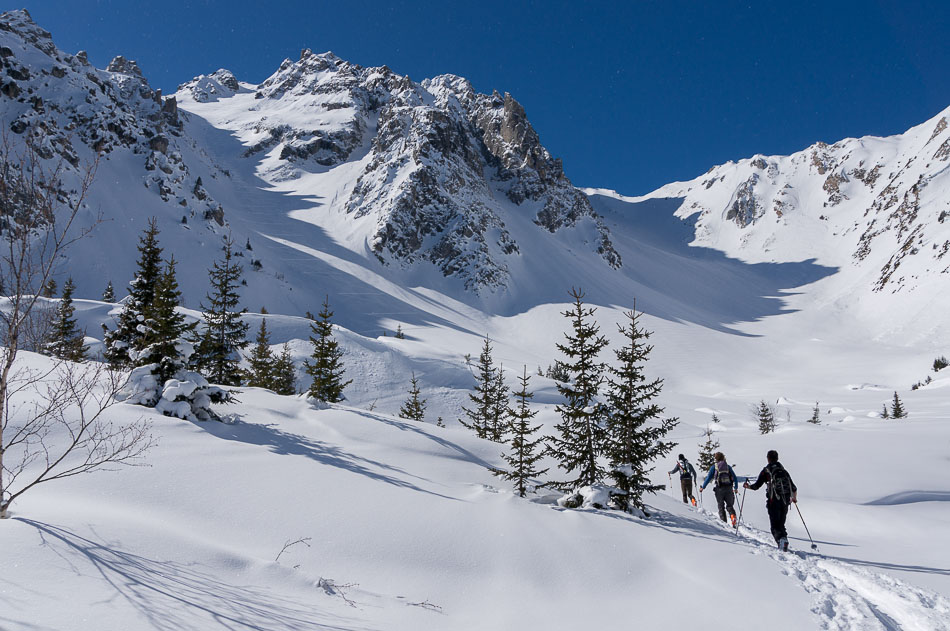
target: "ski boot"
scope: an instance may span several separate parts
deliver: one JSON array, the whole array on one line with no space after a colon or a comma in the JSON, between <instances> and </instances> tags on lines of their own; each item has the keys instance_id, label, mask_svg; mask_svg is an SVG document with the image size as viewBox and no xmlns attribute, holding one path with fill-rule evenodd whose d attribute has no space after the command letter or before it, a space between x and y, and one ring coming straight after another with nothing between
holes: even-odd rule
<instances>
[{"instance_id":1,"label":"ski boot","mask_svg":"<svg viewBox=\"0 0 950 631\"><path fill-rule=\"evenodd\" d=\"M787 538L783 538L778 541L778 547L781 551L786 552L788 551L789 545Z\"/></svg>"},{"instance_id":2,"label":"ski boot","mask_svg":"<svg viewBox=\"0 0 950 631\"><path fill-rule=\"evenodd\" d=\"M690 500L693 507L696 507L697 505L697 499L696 501L695 497L691 497Z\"/></svg>"},{"instance_id":3,"label":"ski boot","mask_svg":"<svg viewBox=\"0 0 950 631\"><path fill-rule=\"evenodd\" d=\"M732 514L730 517L732 526L733 528L737 527L737 518L735 514Z\"/></svg>"}]
</instances>

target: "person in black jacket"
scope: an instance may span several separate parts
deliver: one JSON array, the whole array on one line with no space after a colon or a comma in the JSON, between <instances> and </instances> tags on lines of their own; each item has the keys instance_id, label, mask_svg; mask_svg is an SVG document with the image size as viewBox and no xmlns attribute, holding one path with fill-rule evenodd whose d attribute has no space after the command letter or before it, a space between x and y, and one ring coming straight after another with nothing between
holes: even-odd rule
<instances>
[{"instance_id":1,"label":"person in black jacket","mask_svg":"<svg viewBox=\"0 0 950 631\"><path fill-rule=\"evenodd\" d=\"M767 499L766 506L770 521L771 532L779 548L784 551L788 550L788 545L787 531L785 525L790 502L797 502L797 488L788 473L778 461L778 452L770 449L767 453L767 465L760 473L756 481L750 485L747 481L742 484L745 489L758 490L763 484L767 484Z\"/></svg>"},{"instance_id":2,"label":"person in black jacket","mask_svg":"<svg viewBox=\"0 0 950 631\"><path fill-rule=\"evenodd\" d=\"M691 503L694 507L697 503L692 491L694 482L696 481L697 475L693 465L687 460L683 454L679 454L676 466L669 472L669 475L679 472L680 476L681 487L684 503Z\"/></svg>"}]
</instances>

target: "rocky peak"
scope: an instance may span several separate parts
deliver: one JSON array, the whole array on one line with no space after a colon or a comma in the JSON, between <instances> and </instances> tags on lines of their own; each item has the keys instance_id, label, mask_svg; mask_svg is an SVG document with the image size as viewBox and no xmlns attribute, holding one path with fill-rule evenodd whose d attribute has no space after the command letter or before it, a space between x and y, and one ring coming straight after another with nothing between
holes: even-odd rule
<instances>
[{"instance_id":1,"label":"rocky peak","mask_svg":"<svg viewBox=\"0 0 950 631\"><path fill-rule=\"evenodd\" d=\"M105 71L133 76L141 79L145 82L143 74L136 61L132 60L128 60L122 56L118 54L108 65Z\"/></svg>"},{"instance_id":2,"label":"rocky peak","mask_svg":"<svg viewBox=\"0 0 950 631\"><path fill-rule=\"evenodd\" d=\"M178 144L183 132L174 97L162 99L160 91L151 89L137 63L122 56L116 56L104 70L92 67L83 54L69 55L57 49L48 32L34 25L26 11L12 11L0 15L0 119L13 135L13 142L30 141L40 159L63 164L65 170L80 173L83 163L114 152L127 152L139 163L146 188L153 191L163 200L176 205L175 212L220 213L220 207L211 200L199 200L187 193L191 190L189 168L184 163Z\"/></svg>"}]
</instances>

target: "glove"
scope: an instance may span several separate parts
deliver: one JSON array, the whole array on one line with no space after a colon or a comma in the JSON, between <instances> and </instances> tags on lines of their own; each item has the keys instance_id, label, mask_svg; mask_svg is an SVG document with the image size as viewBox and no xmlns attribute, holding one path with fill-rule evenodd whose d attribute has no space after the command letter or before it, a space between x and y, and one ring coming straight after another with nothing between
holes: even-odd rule
<instances>
[{"instance_id":1,"label":"glove","mask_svg":"<svg viewBox=\"0 0 950 631\"><path fill-rule=\"evenodd\" d=\"M792 495L791 500L793 503L797 503L797 492L794 492Z\"/></svg>"},{"instance_id":2,"label":"glove","mask_svg":"<svg viewBox=\"0 0 950 631\"><path fill-rule=\"evenodd\" d=\"M743 488L747 489L751 487L747 481L743 483Z\"/></svg>"}]
</instances>

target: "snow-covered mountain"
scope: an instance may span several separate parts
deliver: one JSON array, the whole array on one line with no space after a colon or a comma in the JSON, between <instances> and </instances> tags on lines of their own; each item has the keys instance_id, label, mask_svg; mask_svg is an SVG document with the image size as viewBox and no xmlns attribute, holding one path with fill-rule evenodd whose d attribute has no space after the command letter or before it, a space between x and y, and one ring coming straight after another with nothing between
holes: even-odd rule
<instances>
[{"instance_id":1,"label":"snow-covered mountain","mask_svg":"<svg viewBox=\"0 0 950 631\"><path fill-rule=\"evenodd\" d=\"M629 304L631 296L654 314L721 326L774 313L777 309L738 309L726 303L720 283L739 285L756 293L742 304L773 302L782 291L824 279L808 291L870 323L885 309L897 318L874 335L916 330L921 336L947 333L933 301L947 277L950 244L947 111L898 137L848 139L832 145L819 144L789 157L756 157L716 167L691 182L669 184L646 196L629 199L609 191L578 191L542 144L521 106L510 95L478 94L466 80L449 74L417 83L386 68L364 68L308 49L256 86L222 70L190 80L171 97L150 88L135 62L118 57L104 71L90 67L82 54L64 54L23 10L0 17L0 54L4 69L0 110L13 138L33 134L51 162L62 156L75 172L100 155L88 211L108 220L73 251L84 264L77 278L78 296L96 296L110 279L120 287L131 274L136 254L134 242L149 217L158 217L163 243L187 271L208 269L224 234L231 234L247 264L247 303L283 313L314 311L324 295L348 295L341 317L357 331L379 331L400 320L453 319L452 300L485 313L517 314L533 306L561 300L570 285L583 286L594 302ZM194 272L181 280L186 302L195 307L207 289L203 274ZM657 255L656 244L674 238L679 249ZM734 266L719 253L754 265Z\"/></svg>"},{"instance_id":2,"label":"snow-covered mountain","mask_svg":"<svg viewBox=\"0 0 950 631\"><path fill-rule=\"evenodd\" d=\"M872 274L871 285L875 292L911 293L933 276L946 283L950 264L950 135L950 108L898 136L849 138L830 145L820 142L789 156L756 156L714 167L694 180L669 184L639 199L676 197L684 200L676 215L696 218L696 244L712 247L753 262L816 259L821 263L844 268L862 267Z\"/></svg>"},{"instance_id":3,"label":"snow-covered mountain","mask_svg":"<svg viewBox=\"0 0 950 631\"><path fill-rule=\"evenodd\" d=\"M241 295L253 332L265 318L276 352L287 341L303 386L311 312L329 295L346 368L346 402L326 406L249 387L219 411L228 422L187 422L123 403L108 412L116 424L147 418L159 440L144 466L37 486L14 504L12 519L0 521L5 562L0 580L0 628L18 631L109 629L571 629L631 624L650 629L693 627L725 620L731 629L950 629L950 551L940 543L948 521L949 376L931 369L936 356L950 354L946 261L948 112L898 137L849 140L786 157L754 157L639 197L573 187L511 96L478 95L463 78L445 76L416 83L385 68L368 69L307 51L256 86L224 70L190 80L170 97L151 88L134 62L119 57L103 70L59 49L23 10L0 15L0 120L14 148L30 133L47 165L63 161L63 195L70 195L85 167L99 157L83 220L105 219L62 263L61 274L76 279L79 325L94 336L116 305L95 300L110 279L120 295L134 268L136 240L151 216L157 219L166 256L176 256L187 317L195 319L224 235L232 234L245 271ZM526 366L542 432L553 434L562 398L545 372L567 327L562 311L571 285L582 287L612 348L634 300L652 337L649 376L665 379L660 403L681 422L670 437L693 459L708 425L740 475L755 475L767 449L778 449L800 488L802 517L790 515L791 555L775 551L761 494L749 493L738 532L720 525L711 506L694 509L665 494L648 497L651 519L590 508L564 511L544 489L520 499L488 469L504 466L500 445L478 439L456 422L474 383L470 362L488 336L509 386ZM397 419L411 375L418 377L427 406L424 424ZM775 403L779 430L761 436L748 409L763 400ZM882 420L881 410L898 390L910 417ZM23 352L21 365L47 375L50 359ZM670 463L659 462L652 481L662 485ZM805 423L818 405L821 424ZM812 534L822 552L807 552Z\"/></svg>"}]
</instances>

